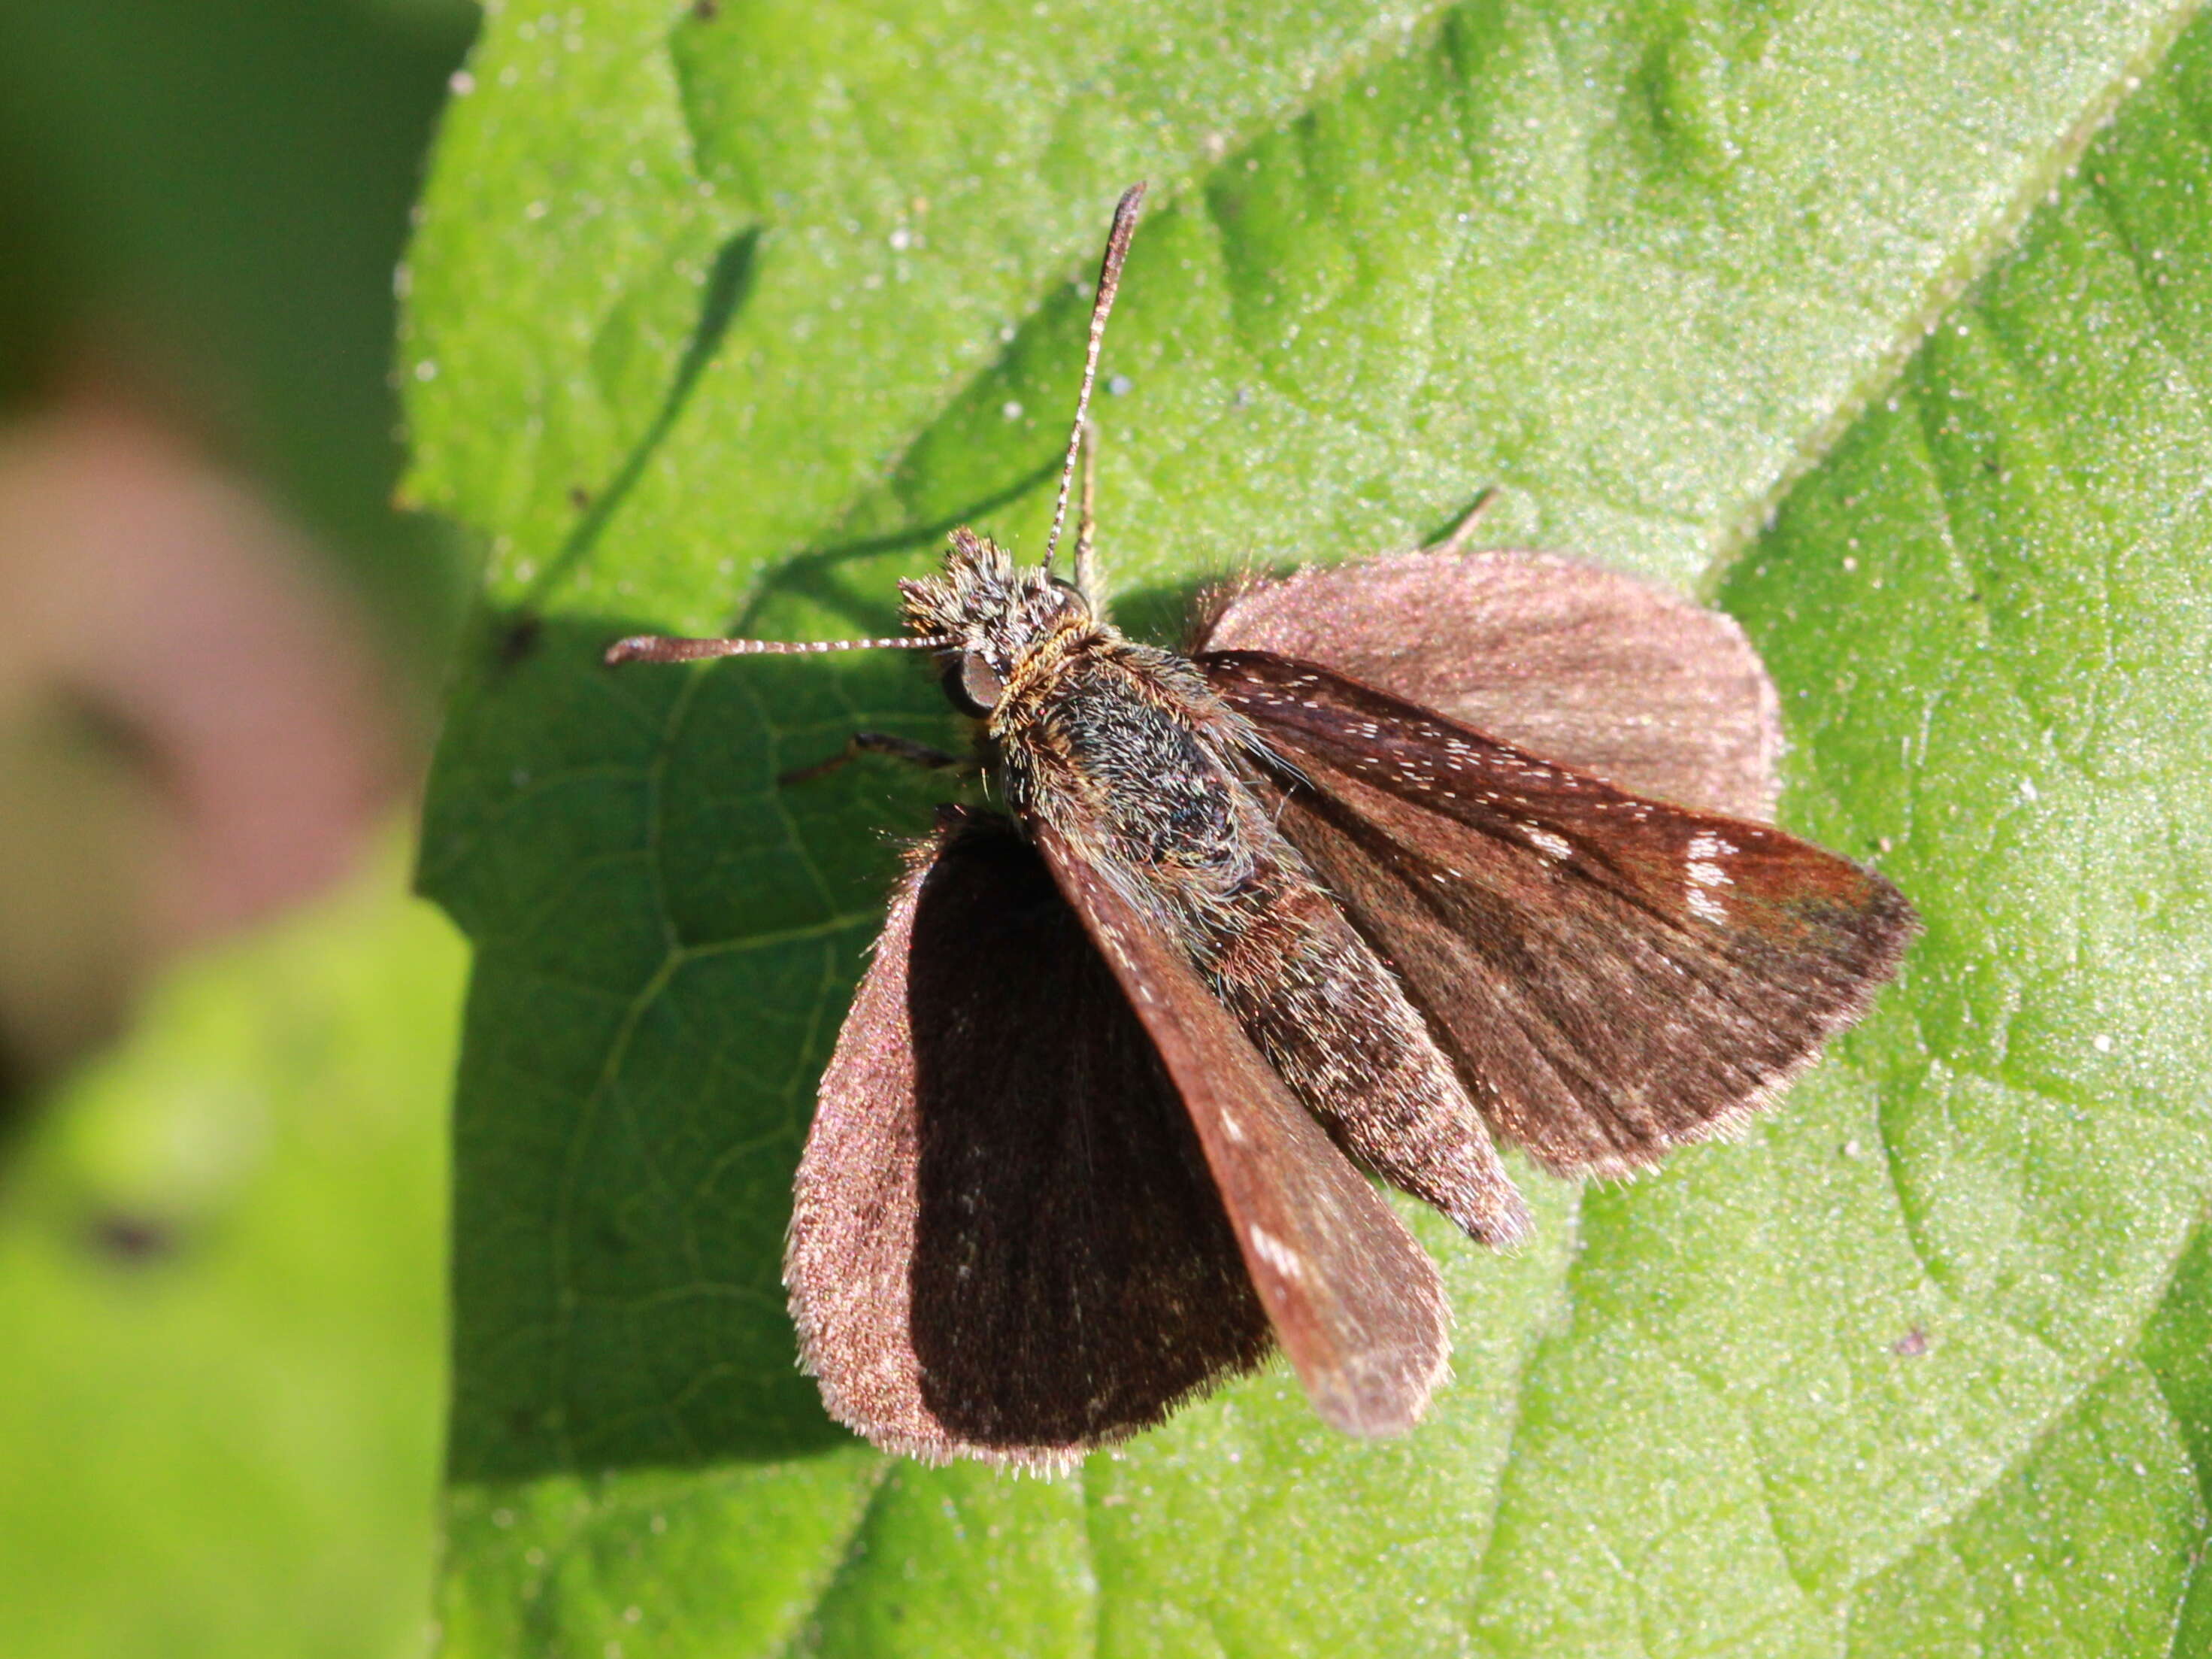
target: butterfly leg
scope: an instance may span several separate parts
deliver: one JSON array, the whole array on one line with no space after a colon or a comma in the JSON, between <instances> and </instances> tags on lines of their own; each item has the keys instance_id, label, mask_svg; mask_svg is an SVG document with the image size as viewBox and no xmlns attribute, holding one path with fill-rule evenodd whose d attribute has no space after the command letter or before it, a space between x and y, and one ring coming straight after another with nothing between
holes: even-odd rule
<instances>
[{"instance_id":1,"label":"butterfly leg","mask_svg":"<svg viewBox=\"0 0 2212 1659\"><path fill-rule=\"evenodd\" d=\"M1096 425L1086 420L1083 425L1079 455L1079 467L1080 475L1079 520L1073 555L1073 580L1076 587L1090 603L1096 617L1105 621L1105 597L1100 582L1094 554L1095 526L1095 480L1097 438Z\"/></svg>"},{"instance_id":2,"label":"butterfly leg","mask_svg":"<svg viewBox=\"0 0 2212 1659\"><path fill-rule=\"evenodd\" d=\"M1482 491L1467 512L1440 540L1420 550L1423 553L1447 556L1465 552L1476 528L1499 501L1501 493L1494 487L1488 487Z\"/></svg>"},{"instance_id":3,"label":"butterfly leg","mask_svg":"<svg viewBox=\"0 0 2212 1659\"><path fill-rule=\"evenodd\" d=\"M979 764L974 758L957 756L927 744L889 733L863 731L852 734L842 750L821 761L779 774L776 781L781 786L790 786L834 772L866 753L886 754L915 765L933 769L975 769Z\"/></svg>"}]
</instances>

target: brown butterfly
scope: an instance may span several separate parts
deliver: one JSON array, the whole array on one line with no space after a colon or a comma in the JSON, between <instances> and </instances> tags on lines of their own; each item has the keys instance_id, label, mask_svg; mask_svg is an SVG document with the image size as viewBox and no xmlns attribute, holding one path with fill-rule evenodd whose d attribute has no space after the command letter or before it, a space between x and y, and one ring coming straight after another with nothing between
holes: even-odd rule
<instances>
[{"instance_id":1,"label":"brown butterfly","mask_svg":"<svg viewBox=\"0 0 2212 1659\"><path fill-rule=\"evenodd\" d=\"M1105 621L1092 562L1088 465L1070 582L1052 574L1103 331L1144 187L1122 198L1100 276L1075 426L1043 565L1029 570L966 529L955 533L943 576L902 583L910 637L867 642L936 651L1007 811L942 808L936 834L915 848L827 1071L797 1182L785 1272L802 1354L833 1415L889 1450L1054 1468L1146 1426L1283 1346L1321 1417L1358 1436L1399 1433L1419 1419L1449 1359L1448 1312L1437 1269L1362 1171L1435 1206L1478 1242L1512 1241L1528 1220L1494 1144L1507 1139L1559 1174L1624 1174L1745 1121L1863 1011L1917 926L1908 902L1882 877L1771 828L1776 698L1753 649L1730 620L1581 561L1458 545L1246 586L1208 603L1184 655L1130 641ZM847 647L638 637L611 647L610 662ZM862 735L855 749L914 747Z\"/></svg>"}]
</instances>

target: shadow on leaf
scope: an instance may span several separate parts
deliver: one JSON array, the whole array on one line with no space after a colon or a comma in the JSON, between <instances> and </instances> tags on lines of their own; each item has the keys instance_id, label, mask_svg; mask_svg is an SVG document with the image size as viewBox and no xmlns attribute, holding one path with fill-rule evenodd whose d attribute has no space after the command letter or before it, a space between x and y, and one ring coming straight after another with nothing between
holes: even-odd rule
<instances>
[{"instance_id":1,"label":"shadow on leaf","mask_svg":"<svg viewBox=\"0 0 2212 1659\"><path fill-rule=\"evenodd\" d=\"M546 564L530 589L529 603L538 604L589 554L681 416L697 382L753 289L760 233L757 226L740 232L723 244L708 273L697 319L659 411L611 478L599 491L579 495L585 510L564 543Z\"/></svg>"},{"instance_id":2,"label":"shadow on leaf","mask_svg":"<svg viewBox=\"0 0 2212 1659\"><path fill-rule=\"evenodd\" d=\"M449 1459L456 1480L787 1457L846 1443L799 1371L779 1274L791 1181L823 1065L896 870L898 840L925 830L946 781L875 758L784 788L776 775L832 752L864 725L946 746L963 740L926 664L905 654L728 661L698 669L602 668L599 653L636 620L566 617L486 625L454 703L427 808L426 844L443 850L420 882L469 934L477 948L455 1111L454 1416Z\"/></svg>"},{"instance_id":3,"label":"shadow on leaf","mask_svg":"<svg viewBox=\"0 0 2212 1659\"><path fill-rule=\"evenodd\" d=\"M780 1272L791 1183L820 1077L881 918L902 841L927 831L933 805L960 788L948 778L873 757L795 784L777 778L836 752L854 730L884 730L957 752L969 739L937 689L933 664L909 653L739 659L691 668L601 665L606 643L641 629L636 618L520 615L483 623L455 695L426 810L425 845L441 851L419 879L476 945L455 1118L454 1389L450 1472L456 1480L785 1458L846 1443L797 1364ZM890 622L883 600L821 590L805 597L879 631ZM1163 590L1129 595L1128 611L1157 624L1188 595ZM827 556L792 580L801 586L840 567Z\"/></svg>"}]
</instances>

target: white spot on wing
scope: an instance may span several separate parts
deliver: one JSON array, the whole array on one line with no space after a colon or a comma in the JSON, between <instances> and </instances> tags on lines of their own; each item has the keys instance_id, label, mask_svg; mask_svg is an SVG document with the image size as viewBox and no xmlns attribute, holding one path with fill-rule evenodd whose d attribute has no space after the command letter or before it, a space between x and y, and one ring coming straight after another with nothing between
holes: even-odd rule
<instances>
[{"instance_id":1,"label":"white spot on wing","mask_svg":"<svg viewBox=\"0 0 2212 1659\"><path fill-rule=\"evenodd\" d=\"M1563 837L1538 825L1524 823L1520 826L1530 844L1547 857L1555 860L1564 860L1571 857L1573 851L1571 844Z\"/></svg>"},{"instance_id":2,"label":"white spot on wing","mask_svg":"<svg viewBox=\"0 0 2212 1659\"><path fill-rule=\"evenodd\" d=\"M1286 1244L1259 1225L1248 1225L1247 1233L1254 1251L1265 1263L1286 1279L1297 1280L1304 1279L1304 1268L1302 1258Z\"/></svg>"},{"instance_id":3,"label":"white spot on wing","mask_svg":"<svg viewBox=\"0 0 2212 1659\"><path fill-rule=\"evenodd\" d=\"M1691 837L1686 869L1685 899L1688 908L1701 918L1717 924L1728 921L1728 912L1719 898L1711 889L1735 884L1719 860L1735 854L1740 848L1720 836L1709 831L1699 831Z\"/></svg>"}]
</instances>

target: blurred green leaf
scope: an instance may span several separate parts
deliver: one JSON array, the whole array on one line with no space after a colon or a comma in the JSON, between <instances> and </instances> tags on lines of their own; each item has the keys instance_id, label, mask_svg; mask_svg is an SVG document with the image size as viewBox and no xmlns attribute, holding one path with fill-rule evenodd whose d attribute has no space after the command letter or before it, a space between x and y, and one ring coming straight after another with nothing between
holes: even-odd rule
<instances>
[{"instance_id":1,"label":"blurred green leaf","mask_svg":"<svg viewBox=\"0 0 2212 1659\"><path fill-rule=\"evenodd\" d=\"M464 958L449 927L401 890L390 859L373 880L253 941L183 969L161 985L135 1036L25 1127L0 1193L0 1601L10 1659L140 1655L368 1659L422 1650L430 1579L444 1363L444 1117Z\"/></svg>"},{"instance_id":2,"label":"blurred green leaf","mask_svg":"<svg viewBox=\"0 0 2212 1659\"><path fill-rule=\"evenodd\" d=\"M2207 1513L2196 1449L2212 1430L2202 1271L2182 1271L2212 1165L2203 1115L2204 691L2205 145L2212 40L2184 5L2021 4L1468 6L1402 19L1124 9L1045 22L1026 9L911 7L863 21L612 3L490 29L433 174L410 320L417 488L494 538L493 608L457 690L427 817L423 880L477 945L457 1143L456 1369L445 1613L452 1651L750 1653L1923 1653L1974 1641L2079 1655L2148 1650L2182 1613ZM1165 626L1193 583L1251 559L1338 558L1413 544L1495 483L1499 539L1578 548L1678 580L1735 561L1721 592L1770 654L1797 744L1784 820L1895 872L1930 922L1902 986L1744 1145L1698 1149L1634 1188L1573 1190L1531 1174L1538 1243L1508 1259L1414 1216L1455 1297L1458 1380L1407 1442L1358 1446L1326 1434L1277 1370L1054 1486L885 1462L829 1425L793 1360L777 1272L792 1163L894 858L939 787L872 766L781 791L771 781L866 724L942 739L953 723L911 665L863 659L601 673L596 649L635 625L824 636L892 624L891 587L961 519L1035 550L1081 353L1082 294L1114 191L1140 173L1156 180L1104 364L1103 548L1129 619Z\"/></svg>"},{"instance_id":3,"label":"blurred green leaf","mask_svg":"<svg viewBox=\"0 0 2212 1659\"><path fill-rule=\"evenodd\" d=\"M392 275L438 100L475 24L465 0L197 0L189 7L121 0L78 0L68 6L0 6L0 404L94 384L141 398L242 465L317 534L349 586L372 602L395 663L427 684L441 673L464 605L468 562L441 527L394 514L391 498L399 457L389 362L395 305Z\"/></svg>"}]
</instances>

